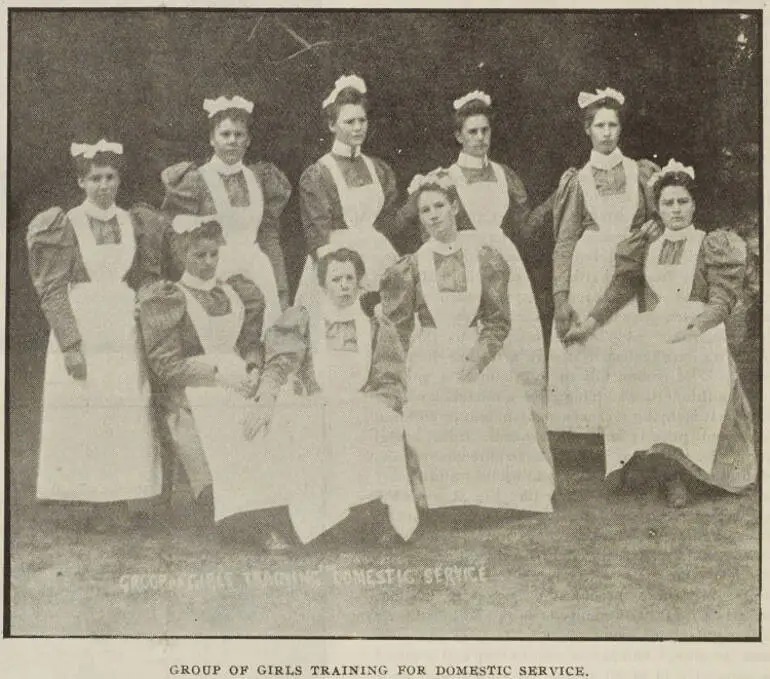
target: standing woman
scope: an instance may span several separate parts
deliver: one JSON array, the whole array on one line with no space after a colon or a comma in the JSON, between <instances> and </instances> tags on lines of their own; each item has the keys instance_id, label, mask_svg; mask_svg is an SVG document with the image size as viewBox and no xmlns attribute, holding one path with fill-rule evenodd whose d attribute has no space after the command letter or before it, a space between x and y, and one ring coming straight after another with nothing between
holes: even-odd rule
<instances>
[{"instance_id":1,"label":"standing woman","mask_svg":"<svg viewBox=\"0 0 770 679\"><path fill-rule=\"evenodd\" d=\"M122 167L122 144L102 140L95 144L72 144L71 151L84 202L66 213L56 206L37 216L28 227L29 271L51 330L46 361L37 490L38 499L102 503L150 497L161 492L161 467L151 436L147 384L142 371L134 315L135 289L161 277L161 233L115 205Z\"/></svg>"},{"instance_id":2,"label":"standing woman","mask_svg":"<svg viewBox=\"0 0 770 679\"><path fill-rule=\"evenodd\" d=\"M584 130L591 142L592 148L588 163L578 171L571 167L562 177L555 197L554 218L556 241L553 256L554 321L557 339L550 343L548 405L548 428L553 431L568 431L578 433L598 433L602 432L600 398L606 384L606 359L613 340L613 334L622 324L622 318L637 311L631 306L621 310L610 325L602 328L584 344L565 347L562 339L575 321L589 312L610 281L614 267L614 255L617 244L649 219L654 212L647 186L650 177L657 167L649 161L635 161L623 155L618 146L621 130L621 112L625 99L621 92L608 88L592 94L581 91L577 101L583 115Z\"/></svg>"},{"instance_id":3,"label":"standing woman","mask_svg":"<svg viewBox=\"0 0 770 679\"><path fill-rule=\"evenodd\" d=\"M393 322L408 353L408 397L404 412L406 439L419 461L428 508L464 505L550 512L554 478L548 451L540 447L527 395L501 350L511 329L507 263L497 251L485 244L474 231L457 232L456 217L460 209L454 184L445 170L424 176L417 175L410 186L410 197L429 238L415 254L405 256L385 274L381 289L383 313Z\"/></svg>"},{"instance_id":4,"label":"standing woman","mask_svg":"<svg viewBox=\"0 0 770 679\"><path fill-rule=\"evenodd\" d=\"M321 298L314 268L318 258L331 248L348 247L358 252L364 260L366 272L362 284L365 306L372 306L376 301L380 280L385 270L399 258L386 235L393 231L393 220L398 197L394 172L384 161L364 155L361 150L368 131L368 104L366 83L358 75L341 76L322 105L329 128L334 135L332 150L304 171L300 179L299 190L301 214L308 252L308 256L294 303L312 305Z\"/></svg>"},{"instance_id":5,"label":"standing woman","mask_svg":"<svg viewBox=\"0 0 770 679\"><path fill-rule=\"evenodd\" d=\"M572 328L564 340L584 342L631 299L639 295L641 310L614 348L609 361L610 378L605 399L607 475L611 486L619 487L629 464L642 462L656 476L671 507L680 508L688 503L687 479L692 478L731 492L739 492L755 481L757 470L751 412L727 344L724 322L739 299L745 275L746 248L738 235L721 229L707 234L694 226L694 169L672 160L654 179L654 199L665 231L657 238L638 232L619 244L614 278L585 321Z\"/></svg>"},{"instance_id":6,"label":"standing woman","mask_svg":"<svg viewBox=\"0 0 770 679\"><path fill-rule=\"evenodd\" d=\"M176 220L199 222L201 217L214 217L222 226L225 243L220 250L219 275L226 278L239 272L256 283L266 298L265 324L269 325L289 303L289 293L280 238L280 218L292 190L286 176L273 164L265 161L245 165L243 159L251 141L249 127L253 103L239 96L229 98L221 96L215 100L205 99L203 106L209 118L210 143L215 153L208 162L198 167L190 162L182 162L164 170L161 177L167 191L161 209Z\"/></svg>"}]
</instances>

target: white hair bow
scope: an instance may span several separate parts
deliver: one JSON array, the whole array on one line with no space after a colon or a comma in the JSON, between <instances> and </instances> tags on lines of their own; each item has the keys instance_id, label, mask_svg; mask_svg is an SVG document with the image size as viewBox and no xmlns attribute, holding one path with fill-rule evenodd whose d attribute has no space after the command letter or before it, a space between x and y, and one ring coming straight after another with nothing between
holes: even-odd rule
<instances>
[{"instance_id":1,"label":"white hair bow","mask_svg":"<svg viewBox=\"0 0 770 679\"><path fill-rule=\"evenodd\" d=\"M453 107L455 111L459 110L463 106L471 101L478 100L482 102L487 106L491 106L491 97L482 91L477 90L467 94L453 101Z\"/></svg>"},{"instance_id":2,"label":"white hair bow","mask_svg":"<svg viewBox=\"0 0 770 679\"><path fill-rule=\"evenodd\" d=\"M325 108L336 101L337 97L343 89L352 88L363 94L367 93L367 88L364 80L360 77L356 75L348 75L338 78L332 91L324 100L322 104L322 108Z\"/></svg>"},{"instance_id":3,"label":"white hair bow","mask_svg":"<svg viewBox=\"0 0 770 679\"><path fill-rule=\"evenodd\" d=\"M418 174L414 176L407 190L409 195L413 195L423 187L427 185L436 185L445 190L448 190L455 186L455 184L449 173L449 171L443 168L437 168L425 175Z\"/></svg>"},{"instance_id":4,"label":"white hair bow","mask_svg":"<svg viewBox=\"0 0 770 679\"><path fill-rule=\"evenodd\" d=\"M93 159L97 153L111 152L120 156L123 152L123 146L119 143L109 142L103 139L95 144L90 144L72 143L70 147L70 152L72 157L82 156L87 159Z\"/></svg>"},{"instance_id":5,"label":"white hair bow","mask_svg":"<svg viewBox=\"0 0 770 679\"><path fill-rule=\"evenodd\" d=\"M671 158L667 164L658 172L653 173L648 181L648 186L652 187L666 175L676 173L683 173L689 176L694 182L695 176L694 168L691 166L686 166L672 158Z\"/></svg>"},{"instance_id":6,"label":"white hair bow","mask_svg":"<svg viewBox=\"0 0 770 679\"><path fill-rule=\"evenodd\" d=\"M203 108L208 114L209 119L221 111L235 108L243 110L250 114L252 113L254 107L253 103L240 96L235 96L231 98L221 96L216 99L204 99Z\"/></svg>"},{"instance_id":7,"label":"white hair bow","mask_svg":"<svg viewBox=\"0 0 770 679\"><path fill-rule=\"evenodd\" d=\"M606 88L602 90L597 89L595 93L580 92L578 96L578 106L583 109L596 102L606 98L610 98L615 100L622 106L625 101L624 95L619 91L612 88Z\"/></svg>"}]
</instances>

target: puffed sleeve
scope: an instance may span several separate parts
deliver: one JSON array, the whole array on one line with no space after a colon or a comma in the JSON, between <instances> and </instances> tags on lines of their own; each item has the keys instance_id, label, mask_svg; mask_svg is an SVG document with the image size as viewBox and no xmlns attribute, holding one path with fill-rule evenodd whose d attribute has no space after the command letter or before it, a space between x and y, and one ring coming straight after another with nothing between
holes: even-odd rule
<instances>
[{"instance_id":1,"label":"puffed sleeve","mask_svg":"<svg viewBox=\"0 0 770 679\"><path fill-rule=\"evenodd\" d=\"M172 388L183 388L189 386L212 386L215 382L216 368L206 361L202 354L197 356L189 356L184 347L199 341L186 310L186 300L183 292L174 283L162 281L144 287L138 292L139 319L148 365L161 383Z\"/></svg>"},{"instance_id":2,"label":"puffed sleeve","mask_svg":"<svg viewBox=\"0 0 770 679\"><path fill-rule=\"evenodd\" d=\"M417 273L414 255L406 255L386 270L380 284L380 292L382 309L383 313L394 326L401 340L404 350L408 352L411 336L415 327Z\"/></svg>"},{"instance_id":3,"label":"puffed sleeve","mask_svg":"<svg viewBox=\"0 0 770 679\"><path fill-rule=\"evenodd\" d=\"M531 212L527 192L520 178L510 167L503 165L502 167L507 181L509 198L509 216L506 225L507 236L517 242L525 241L532 235L529 230L529 216Z\"/></svg>"},{"instance_id":4,"label":"puffed sleeve","mask_svg":"<svg viewBox=\"0 0 770 679\"><path fill-rule=\"evenodd\" d=\"M300 177L299 188L299 196L302 226L305 234L306 246L309 253L314 253L318 248L328 244L331 230L339 228L344 224L334 224L336 211L333 202L339 203L335 188L330 177L327 177L328 173L320 163L315 163L306 169ZM341 207L339 207L339 215L336 219L341 219Z\"/></svg>"},{"instance_id":5,"label":"puffed sleeve","mask_svg":"<svg viewBox=\"0 0 770 679\"><path fill-rule=\"evenodd\" d=\"M510 272L508 265L502 256L491 247L485 246L479 250L479 256L482 290L479 310L475 319L480 323L480 330L478 339L465 358L475 364L481 373L500 351L511 329L510 305L508 294L508 287Z\"/></svg>"},{"instance_id":6,"label":"puffed sleeve","mask_svg":"<svg viewBox=\"0 0 770 679\"><path fill-rule=\"evenodd\" d=\"M724 322L731 312L739 298L744 281L746 268L746 245L736 233L719 229L704 236L702 247L703 261L708 289L708 301L705 309L696 319L697 327L703 332Z\"/></svg>"},{"instance_id":7,"label":"puffed sleeve","mask_svg":"<svg viewBox=\"0 0 770 679\"><path fill-rule=\"evenodd\" d=\"M373 335L372 364L368 380L363 390L383 400L392 410L401 413L406 393L406 360L405 353L396 328L387 318L380 317L373 320Z\"/></svg>"},{"instance_id":8,"label":"puffed sleeve","mask_svg":"<svg viewBox=\"0 0 770 679\"><path fill-rule=\"evenodd\" d=\"M170 221L161 213L146 203L139 203L129 210L135 232L137 247L133 265L125 280L134 291L148 284L163 280L178 280L182 273L181 261L175 253L173 243L173 232Z\"/></svg>"},{"instance_id":9,"label":"puffed sleeve","mask_svg":"<svg viewBox=\"0 0 770 679\"><path fill-rule=\"evenodd\" d=\"M165 188L165 194L161 209L171 219L192 215L204 215L204 202L207 191L205 182L194 164L189 162L182 162L166 168L161 174L161 180Z\"/></svg>"},{"instance_id":10,"label":"puffed sleeve","mask_svg":"<svg viewBox=\"0 0 770 679\"><path fill-rule=\"evenodd\" d=\"M396 218L398 199L398 193L395 173L388 164L378 158L373 158L372 160L384 194L384 202L383 207L375 221L374 225L376 229L391 239L396 234L399 229L400 223Z\"/></svg>"},{"instance_id":11,"label":"puffed sleeve","mask_svg":"<svg viewBox=\"0 0 770 679\"><path fill-rule=\"evenodd\" d=\"M653 162L645 159L641 159L637 161L638 173L638 179L640 187L645 199L645 205L646 209L645 220L651 218L657 213L657 209L655 205L652 188L649 184L650 179L654 173L660 171L660 167Z\"/></svg>"},{"instance_id":12,"label":"puffed sleeve","mask_svg":"<svg viewBox=\"0 0 770 679\"><path fill-rule=\"evenodd\" d=\"M268 400L276 398L281 388L288 380L291 374L298 370L304 361L309 349L309 315L304 306L295 306L287 309L268 330L265 337L265 360L257 396L259 400Z\"/></svg>"},{"instance_id":13,"label":"puffed sleeve","mask_svg":"<svg viewBox=\"0 0 770 679\"><path fill-rule=\"evenodd\" d=\"M242 327L235 346L247 365L262 366L263 348L261 339L264 319L265 303L264 297L260 289L250 280L240 273L229 278L226 282L231 286L243 303L244 307L244 317Z\"/></svg>"},{"instance_id":14,"label":"puffed sleeve","mask_svg":"<svg viewBox=\"0 0 770 679\"><path fill-rule=\"evenodd\" d=\"M289 305L289 289L280 237L281 227L281 216L291 195L291 185L285 175L273 163L259 162L251 167L260 182L263 191L264 207L263 216L257 236L257 242L270 260L276 281L279 298L283 310Z\"/></svg>"},{"instance_id":15,"label":"puffed sleeve","mask_svg":"<svg viewBox=\"0 0 770 679\"><path fill-rule=\"evenodd\" d=\"M569 293L571 273L572 259L576 245L583 233L583 223L584 201L578 178L578 169L570 168L562 176L554 198L554 205L553 209L555 242L553 254L553 293Z\"/></svg>"},{"instance_id":16,"label":"puffed sleeve","mask_svg":"<svg viewBox=\"0 0 770 679\"><path fill-rule=\"evenodd\" d=\"M595 319L599 324L604 324L638 294L643 285L644 277L644 266L646 255L649 245L649 240L643 230L637 230L617 245L615 256L615 269L610 283L592 310L589 315Z\"/></svg>"},{"instance_id":17,"label":"puffed sleeve","mask_svg":"<svg viewBox=\"0 0 770 679\"><path fill-rule=\"evenodd\" d=\"M40 305L60 348L63 352L77 347L81 341L81 337L69 297L69 284L76 282L88 281L74 230L64 211L57 207L48 210L36 216L29 225L27 233L27 244L29 256L29 272L40 301Z\"/></svg>"}]
</instances>

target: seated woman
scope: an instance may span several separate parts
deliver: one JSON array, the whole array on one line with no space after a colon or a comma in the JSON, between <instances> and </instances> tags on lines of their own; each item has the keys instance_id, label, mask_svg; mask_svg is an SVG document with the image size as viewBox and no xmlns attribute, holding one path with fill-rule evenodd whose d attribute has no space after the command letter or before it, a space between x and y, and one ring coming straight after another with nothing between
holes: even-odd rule
<instances>
[{"instance_id":1,"label":"seated woman","mask_svg":"<svg viewBox=\"0 0 770 679\"><path fill-rule=\"evenodd\" d=\"M641 312L616 345L609 361L609 383L603 400L607 476L611 487L620 487L630 463L644 461L644 466L656 475L672 508L688 504L687 475L730 492L738 492L755 481L757 470L750 409L727 346L724 323L738 297L744 279L746 252L740 237L723 229L707 234L694 227L694 170L672 160L653 179L654 200L665 231L658 237L644 229L618 244L614 278L587 318L566 335L565 342L583 342L635 296L639 298Z\"/></svg>"},{"instance_id":2,"label":"seated woman","mask_svg":"<svg viewBox=\"0 0 770 679\"><path fill-rule=\"evenodd\" d=\"M164 264L163 235L160 224L115 206L122 167L123 145L102 140L95 144L71 144L78 184L85 194L83 203L66 213L56 206L39 215L30 223L27 236L30 273L51 331L46 360L37 491L38 499L104 503L157 496L161 489L161 463L152 440L149 412L149 391L141 363L134 317L135 289L160 278Z\"/></svg>"},{"instance_id":3,"label":"seated woman","mask_svg":"<svg viewBox=\"0 0 770 679\"><path fill-rule=\"evenodd\" d=\"M353 508L379 500L388 508L389 522L382 521L381 543L408 540L417 526L418 518L406 466L401 412L405 394L405 357L395 328L385 319L367 317L358 301L365 272L363 260L357 252L344 248L326 254L318 261L318 281L325 295L311 311L302 306L289 308L265 336L265 362L258 393L258 402L245 427L250 436L267 427L263 445L267 455L282 458L286 466L281 478L289 495L287 502L293 526L301 542L306 543L343 521ZM288 379L296 374L299 389Z\"/></svg>"},{"instance_id":4,"label":"seated woman","mask_svg":"<svg viewBox=\"0 0 770 679\"><path fill-rule=\"evenodd\" d=\"M436 172L425 177L417 176L409 188L422 224L430 238L416 253L403 258L384 275L381 291L383 312L393 322L408 353L408 399L404 412L406 438L419 462L428 508L465 505L549 512L555 481L548 453L540 447L525 389L500 351L511 329L508 295L508 266L500 253L483 243L474 231L457 232L456 216L459 208L453 182L447 172Z\"/></svg>"},{"instance_id":5,"label":"seated woman","mask_svg":"<svg viewBox=\"0 0 770 679\"><path fill-rule=\"evenodd\" d=\"M394 172L382 159L366 156L362 151L368 128L368 104L366 83L359 76L341 76L322 105L327 124L335 139L331 150L303 172L299 184L300 207L308 254L304 271L297 290L295 304L310 307L320 298L314 264L329 248L347 247L359 252L365 264L366 272L362 281L362 300L369 309L376 304L380 280L386 268L397 260L398 255L388 239L393 230L393 217L398 197Z\"/></svg>"},{"instance_id":6,"label":"seated woman","mask_svg":"<svg viewBox=\"0 0 770 679\"><path fill-rule=\"evenodd\" d=\"M246 166L243 161L251 140L249 126L253 103L236 96L205 100L203 106L208 115L210 142L214 154L207 163L197 166L190 162L176 164L164 170L161 176L166 192L161 209L178 224L191 219L193 224L199 223L200 217L207 216L217 220L222 226L224 242L220 250L219 275L226 277L240 273L256 283L264 295L266 304L266 324L270 324L289 303L289 292L280 240L280 218L291 193L291 187L285 175L272 163L261 161Z\"/></svg>"},{"instance_id":7,"label":"seated woman","mask_svg":"<svg viewBox=\"0 0 770 679\"><path fill-rule=\"evenodd\" d=\"M217 221L207 221L179 234L179 251L184 254L185 271L178 283L160 282L144 287L139 294L140 322L149 366L169 399L168 424L177 454L187 474L193 494L203 505L213 483L214 521L244 511L286 504L277 498L278 484L265 465L254 468L255 456L260 454L244 436L242 422L254 397L262 359L261 337L265 304L263 295L253 282L242 275L230 276L226 282L217 277L218 252L223 241L221 227Z\"/></svg>"}]
</instances>

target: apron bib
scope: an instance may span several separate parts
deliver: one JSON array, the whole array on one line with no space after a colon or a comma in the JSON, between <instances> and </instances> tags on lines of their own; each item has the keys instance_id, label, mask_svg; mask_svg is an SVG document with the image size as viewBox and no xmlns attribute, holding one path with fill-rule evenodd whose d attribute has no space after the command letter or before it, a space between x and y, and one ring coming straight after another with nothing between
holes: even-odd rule
<instances>
[{"instance_id":1,"label":"apron bib","mask_svg":"<svg viewBox=\"0 0 770 679\"><path fill-rule=\"evenodd\" d=\"M252 170L244 166L243 172L249 196L249 207L232 207L224 183L220 175L211 163L206 163L199 168L213 201L216 211L215 217L220 221L226 244L220 247L220 256L217 273L223 280L237 273L243 274L257 285L265 298L265 314L263 326L263 334L275 321L281 312L274 271L269 259L256 241L264 210L264 196L261 186Z\"/></svg>"},{"instance_id":2,"label":"apron bib","mask_svg":"<svg viewBox=\"0 0 770 679\"><path fill-rule=\"evenodd\" d=\"M130 215L118 208L117 216L121 243L98 245L91 231L85 206L79 206L68 213L90 281L70 286L70 301L82 339L81 348L86 360L87 380L73 380L66 372L57 342L51 336L47 355L37 495L42 499L109 501L148 497L159 493L161 486L160 462L152 442L149 415L149 394L141 377L138 339L134 317L134 293L122 279L131 266L135 253L135 235Z\"/></svg>"},{"instance_id":3,"label":"apron bib","mask_svg":"<svg viewBox=\"0 0 770 679\"><path fill-rule=\"evenodd\" d=\"M601 397L607 378L607 357L613 343L630 317L636 315L635 301L631 301L582 345L575 345L565 348L554 331L550 349L548 403L549 412L548 429L556 431L569 431L581 433L598 433L602 431ZM629 235L632 222L639 204L638 166L633 160L623 157L622 161L626 180L625 193L609 196L599 196L589 163L583 167L578 175L586 209L598 226L598 230L585 230L575 248L571 268L569 302L581 318L585 318L610 283L614 272L615 254L618 243Z\"/></svg>"}]
</instances>

